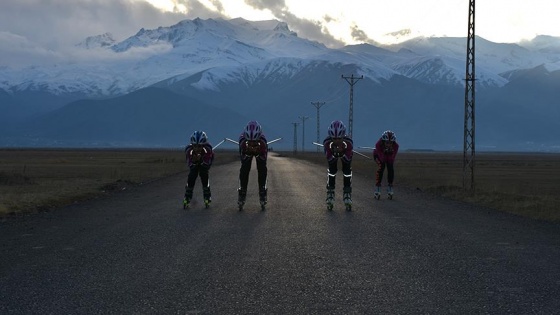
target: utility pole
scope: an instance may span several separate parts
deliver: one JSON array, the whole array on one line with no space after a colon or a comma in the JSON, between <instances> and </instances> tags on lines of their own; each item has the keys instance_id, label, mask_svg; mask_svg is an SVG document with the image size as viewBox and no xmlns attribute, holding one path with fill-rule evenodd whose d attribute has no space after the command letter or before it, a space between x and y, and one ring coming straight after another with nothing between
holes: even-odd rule
<instances>
[{"instance_id":1,"label":"utility pole","mask_svg":"<svg viewBox=\"0 0 560 315\"><path fill-rule=\"evenodd\" d=\"M299 124L299 122L293 122L294 130L294 137L293 152L294 156L297 152L297 127Z\"/></svg>"},{"instance_id":2,"label":"utility pole","mask_svg":"<svg viewBox=\"0 0 560 315\"><path fill-rule=\"evenodd\" d=\"M473 195L475 191L475 105L475 0L469 0L469 7L468 29L467 44L466 72L465 85L465 105L464 128L464 135L463 188L470 189Z\"/></svg>"},{"instance_id":3,"label":"utility pole","mask_svg":"<svg viewBox=\"0 0 560 315\"><path fill-rule=\"evenodd\" d=\"M349 136L352 137L353 129L353 86L361 79L363 79L363 75L359 77L354 77L353 74L349 77L345 77L344 75L340 76L347 81L350 85L350 97L349 118Z\"/></svg>"},{"instance_id":4,"label":"utility pole","mask_svg":"<svg viewBox=\"0 0 560 315\"><path fill-rule=\"evenodd\" d=\"M321 108L324 104L325 106L325 102L311 102L311 104L315 106L317 111L317 116L316 114L317 120L317 133L316 142L319 143L320 143L320 106ZM317 146L317 152L319 152L319 146Z\"/></svg>"},{"instance_id":5,"label":"utility pole","mask_svg":"<svg viewBox=\"0 0 560 315\"><path fill-rule=\"evenodd\" d=\"M299 117L302 121L302 152L305 152L305 120L306 120L310 117L306 116L299 116Z\"/></svg>"}]
</instances>

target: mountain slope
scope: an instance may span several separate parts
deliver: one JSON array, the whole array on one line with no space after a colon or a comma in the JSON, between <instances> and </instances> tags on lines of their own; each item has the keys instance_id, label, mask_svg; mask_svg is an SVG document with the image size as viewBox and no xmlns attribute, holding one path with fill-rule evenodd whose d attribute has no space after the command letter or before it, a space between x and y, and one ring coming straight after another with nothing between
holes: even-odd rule
<instances>
[{"instance_id":1,"label":"mountain slope","mask_svg":"<svg viewBox=\"0 0 560 315\"><path fill-rule=\"evenodd\" d=\"M341 76L364 77L354 85L354 137L358 144L370 145L384 129L395 129L404 148L462 149L466 38L415 38L400 44L380 47L366 44L330 49L319 43L300 38L284 22L208 19L196 19L150 30L143 29L123 41L115 41L110 34L90 37L78 46L90 58L51 66L36 66L21 70L0 68L0 108L3 112L0 140L1 146L174 146L183 143L191 129L203 129L220 137L235 137L248 120L259 119L271 137L293 138L293 122L301 122L299 116L308 116L305 144L316 138L315 109L309 103L322 100L327 103L321 110L321 138L327 125L334 118L348 122L349 85ZM477 143L483 147L504 150L546 150L559 147L560 131L557 123L560 58L560 39L552 37L541 37L521 45L493 43L477 37L476 65ZM280 145L292 149L292 142L284 140ZM303 124L297 130L301 140Z\"/></svg>"},{"instance_id":2,"label":"mountain slope","mask_svg":"<svg viewBox=\"0 0 560 315\"><path fill-rule=\"evenodd\" d=\"M193 130L205 130L214 144L227 136L236 136L248 119L229 110L215 108L203 102L156 88L146 88L121 97L105 100L86 100L74 102L57 110L33 119L9 138L13 141L18 141L18 135L26 133L28 145L59 146L148 147L177 147L186 144ZM216 120L221 120L220 124L216 125Z\"/></svg>"},{"instance_id":3,"label":"mountain slope","mask_svg":"<svg viewBox=\"0 0 560 315\"><path fill-rule=\"evenodd\" d=\"M435 72L426 64L427 60L436 67L443 65L447 68L441 74L454 84L463 78L466 40L462 38L428 38L420 37L395 45L376 47L367 44L328 50L324 45L301 38L291 31L286 23L275 21L252 22L241 19L226 20L216 19L195 19L182 21L174 25L150 30L142 29L134 35L120 42L114 42L110 34L91 37L78 45L91 58L78 62L63 63L52 66L36 66L18 71L5 70L0 73L0 88L14 93L27 90L40 90L59 95L70 93L83 92L90 98L122 95L172 77L181 75L187 76L216 67L232 67L267 61L281 57L363 64L374 73L391 69L401 75L407 76L430 83L444 81L433 77ZM545 39L524 47L514 44L492 43L477 36L477 71L482 85L500 86L506 83L495 79L502 72L535 67L541 64L557 62L560 58L556 46L555 38Z\"/></svg>"}]
</instances>

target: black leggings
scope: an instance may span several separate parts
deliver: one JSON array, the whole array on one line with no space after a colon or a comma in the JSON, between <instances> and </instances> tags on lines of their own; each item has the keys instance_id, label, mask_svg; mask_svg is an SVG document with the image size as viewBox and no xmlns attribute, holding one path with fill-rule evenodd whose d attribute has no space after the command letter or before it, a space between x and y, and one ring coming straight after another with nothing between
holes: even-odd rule
<instances>
[{"instance_id":1,"label":"black leggings","mask_svg":"<svg viewBox=\"0 0 560 315\"><path fill-rule=\"evenodd\" d=\"M378 169L376 173L376 186L381 186L381 184L385 167L387 167L388 173L388 181L387 181L389 186L392 186L394 178L394 167L393 163L383 162L378 162Z\"/></svg>"},{"instance_id":2,"label":"black leggings","mask_svg":"<svg viewBox=\"0 0 560 315\"><path fill-rule=\"evenodd\" d=\"M251 169L253 157L249 157L241 161L241 165L239 179L240 190L247 191L247 189L249 178L249 174ZM262 159L258 158L255 158L257 166L258 176L258 181L259 191L263 191L266 190L267 178L267 161Z\"/></svg>"},{"instance_id":3,"label":"black leggings","mask_svg":"<svg viewBox=\"0 0 560 315\"><path fill-rule=\"evenodd\" d=\"M334 189L336 181L335 182L336 177L335 177L338 170L338 157L329 162L328 167L328 176L327 189ZM352 171L351 166L351 162L348 162L341 158L342 164L342 170L344 177L343 181L344 185L344 188L351 188Z\"/></svg>"},{"instance_id":4,"label":"black leggings","mask_svg":"<svg viewBox=\"0 0 560 315\"><path fill-rule=\"evenodd\" d=\"M209 187L209 167L204 165L194 165L190 167L190 171L187 180L187 187L192 189L194 186L197 178L200 174L200 177L203 188L205 188Z\"/></svg>"}]
</instances>

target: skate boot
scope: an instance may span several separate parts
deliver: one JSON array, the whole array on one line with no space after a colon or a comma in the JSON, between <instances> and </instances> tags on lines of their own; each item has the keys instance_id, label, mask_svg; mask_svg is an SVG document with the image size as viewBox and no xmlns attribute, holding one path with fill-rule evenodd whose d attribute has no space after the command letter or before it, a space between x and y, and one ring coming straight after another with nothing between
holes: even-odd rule
<instances>
[{"instance_id":1,"label":"skate boot","mask_svg":"<svg viewBox=\"0 0 560 315\"><path fill-rule=\"evenodd\" d=\"M377 188L376 189L374 193L374 198L378 200L380 199L381 193L381 189L379 185L375 187Z\"/></svg>"},{"instance_id":2,"label":"skate boot","mask_svg":"<svg viewBox=\"0 0 560 315\"><path fill-rule=\"evenodd\" d=\"M261 208L261 210L265 211L265 207L267 203L267 189L265 188L259 190L259 197Z\"/></svg>"},{"instance_id":3,"label":"skate boot","mask_svg":"<svg viewBox=\"0 0 560 315\"><path fill-rule=\"evenodd\" d=\"M183 209L187 209L189 207L190 203L191 199L192 201L193 190L192 188L186 187L183 203Z\"/></svg>"},{"instance_id":4,"label":"skate boot","mask_svg":"<svg viewBox=\"0 0 560 315\"><path fill-rule=\"evenodd\" d=\"M238 190L238 203L239 211L242 211L245 203L246 197L246 190L242 190L240 187Z\"/></svg>"},{"instance_id":5,"label":"skate boot","mask_svg":"<svg viewBox=\"0 0 560 315\"><path fill-rule=\"evenodd\" d=\"M204 188L203 189L203 196L204 200L205 208L209 208L211 201L211 194L210 187L206 187Z\"/></svg>"},{"instance_id":6,"label":"skate boot","mask_svg":"<svg viewBox=\"0 0 560 315\"><path fill-rule=\"evenodd\" d=\"M352 207L351 191L351 187L345 187L343 193L343 200L347 211L351 211Z\"/></svg>"},{"instance_id":7,"label":"skate boot","mask_svg":"<svg viewBox=\"0 0 560 315\"><path fill-rule=\"evenodd\" d=\"M333 188L327 186L327 196L326 200L327 208L329 211L333 209L334 203L335 192Z\"/></svg>"},{"instance_id":8,"label":"skate boot","mask_svg":"<svg viewBox=\"0 0 560 315\"><path fill-rule=\"evenodd\" d=\"M394 195L393 188L392 184L389 184L388 189L387 187L388 199L392 200L393 198L393 193Z\"/></svg>"}]
</instances>

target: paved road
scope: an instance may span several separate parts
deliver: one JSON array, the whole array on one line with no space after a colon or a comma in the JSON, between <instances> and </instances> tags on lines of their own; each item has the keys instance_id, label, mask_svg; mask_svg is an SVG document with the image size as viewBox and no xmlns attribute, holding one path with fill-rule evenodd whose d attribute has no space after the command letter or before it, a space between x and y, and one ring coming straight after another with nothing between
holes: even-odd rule
<instances>
[{"instance_id":1,"label":"paved road","mask_svg":"<svg viewBox=\"0 0 560 315\"><path fill-rule=\"evenodd\" d=\"M450 314L559 314L560 307L560 226L520 218L434 197L398 186L395 200L374 200L370 181L362 174L354 174L354 210L346 213L339 197L332 213L324 205L326 167L272 155L269 162L269 208L260 212L254 166L251 174L248 201L244 211L239 212L236 206L238 163L216 166L211 171L214 201L210 209L204 209L198 181L192 209L183 211L181 205L185 174L164 179L108 197L24 218L0 223L0 314L356 314Z\"/></svg>"}]
</instances>

